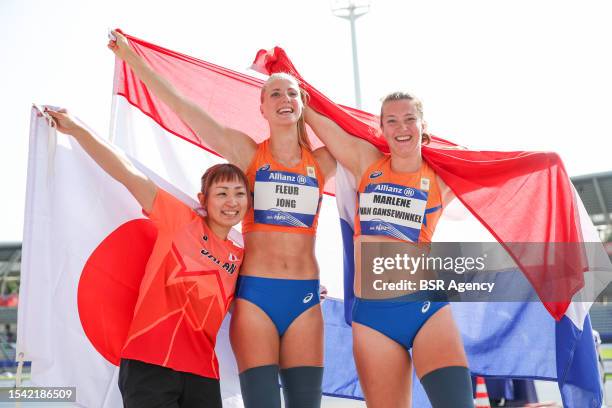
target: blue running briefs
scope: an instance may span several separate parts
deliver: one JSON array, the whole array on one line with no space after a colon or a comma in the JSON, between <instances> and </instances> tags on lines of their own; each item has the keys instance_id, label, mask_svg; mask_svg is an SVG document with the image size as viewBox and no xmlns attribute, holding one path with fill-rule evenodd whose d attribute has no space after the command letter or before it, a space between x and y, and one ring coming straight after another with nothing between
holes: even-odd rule
<instances>
[{"instance_id":1,"label":"blue running briefs","mask_svg":"<svg viewBox=\"0 0 612 408\"><path fill-rule=\"evenodd\" d=\"M383 334L401 345L408 350L412 348L414 339L421 328L429 318L448 303L444 293L425 291L420 291L415 293L392 299L371 299L355 298L352 313L353 321L371 328Z\"/></svg>"},{"instance_id":2,"label":"blue running briefs","mask_svg":"<svg viewBox=\"0 0 612 408\"><path fill-rule=\"evenodd\" d=\"M283 335L294 320L308 309L319 304L319 280L301 280L268 278L251 276L239 276L237 284L236 297L244 299L254 304L264 311L276 326L279 336Z\"/></svg>"}]
</instances>

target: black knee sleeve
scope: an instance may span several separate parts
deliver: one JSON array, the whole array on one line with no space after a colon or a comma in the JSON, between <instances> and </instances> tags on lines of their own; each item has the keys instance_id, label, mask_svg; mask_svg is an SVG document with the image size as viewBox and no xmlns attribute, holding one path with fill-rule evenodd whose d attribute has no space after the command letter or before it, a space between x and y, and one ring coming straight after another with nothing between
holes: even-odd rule
<instances>
[{"instance_id":1,"label":"black knee sleeve","mask_svg":"<svg viewBox=\"0 0 612 408\"><path fill-rule=\"evenodd\" d=\"M286 408L317 408L321 407L322 390L323 368L314 366L303 366L284 369L280 371L281 380Z\"/></svg>"},{"instance_id":2,"label":"black knee sleeve","mask_svg":"<svg viewBox=\"0 0 612 408\"><path fill-rule=\"evenodd\" d=\"M239 374L240 383L242 396L245 408L281 408L280 392L278 379L279 369L279 365L269 365L251 368Z\"/></svg>"},{"instance_id":3,"label":"black knee sleeve","mask_svg":"<svg viewBox=\"0 0 612 408\"><path fill-rule=\"evenodd\" d=\"M423 386L433 408L474 408L472 385L469 369L467 367L451 366L437 369L425 375L421 380Z\"/></svg>"}]
</instances>

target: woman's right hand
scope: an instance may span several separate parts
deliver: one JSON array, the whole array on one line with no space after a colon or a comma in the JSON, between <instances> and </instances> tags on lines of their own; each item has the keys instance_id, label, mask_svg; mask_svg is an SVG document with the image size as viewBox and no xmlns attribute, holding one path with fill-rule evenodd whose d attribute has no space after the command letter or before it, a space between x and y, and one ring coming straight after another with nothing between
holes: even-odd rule
<instances>
[{"instance_id":1,"label":"woman's right hand","mask_svg":"<svg viewBox=\"0 0 612 408\"><path fill-rule=\"evenodd\" d=\"M124 35L119 32L115 30L111 30L112 35L117 39L115 40L109 40L107 46L119 59L125 60L127 56L134 52L133 51L130 46L127 39Z\"/></svg>"},{"instance_id":2,"label":"woman's right hand","mask_svg":"<svg viewBox=\"0 0 612 408\"><path fill-rule=\"evenodd\" d=\"M66 109L53 110L45 107L45 112L51 116L54 120L57 130L61 132L69 135L76 136L80 132L86 130L78 121L68 113Z\"/></svg>"},{"instance_id":3,"label":"woman's right hand","mask_svg":"<svg viewBox=\"0 0 612 408\"><path fill-rule=\"evenodd\" d=\"M111 144L98 137L92 132L85 128L83 124L64 109L52 109L47 107L43 110L54 119L56 129L61 132L70 135L97 164L108 174L126 187L146 212L150 212L152 208L154 199L157 192L157 187L146 175L136 168L125 154Z\"/></svg>"}]
</instances>

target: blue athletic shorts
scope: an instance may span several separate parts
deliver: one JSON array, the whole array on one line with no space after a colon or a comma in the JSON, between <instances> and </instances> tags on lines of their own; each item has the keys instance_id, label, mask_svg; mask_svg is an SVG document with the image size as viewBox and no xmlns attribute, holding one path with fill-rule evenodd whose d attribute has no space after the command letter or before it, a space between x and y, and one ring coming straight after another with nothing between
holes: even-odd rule
<instances>
[{"instance_id":1,"label":"blue athletic shorts","mask_svg":"<svg viewBox=\"0 0 612 408\"><path fill-rule=\"evenodd\" d=\"M319 304L319 280L301 280L266 278L251 276L239 276L237 284L236 297L244 299L254 304L264 311L276 326L279 336L283 335L294 320L308 309Z\"/></svg>"},{"instance_id":2,"label":"blue athletic shorts","mask_svg":"<svg viewBox=\"0 0 612 408\"><path fill-rule=\"evenodd\" d=\"M449 304L446 300L444 293L428 291L421 291L393 299L371 299L355 298L352 311L352 317L353 321L371 328L383 334L401 345L408 350L412 348L414 339L420 329L430 317L443 307Z\"/></svg>"}]
</instances>

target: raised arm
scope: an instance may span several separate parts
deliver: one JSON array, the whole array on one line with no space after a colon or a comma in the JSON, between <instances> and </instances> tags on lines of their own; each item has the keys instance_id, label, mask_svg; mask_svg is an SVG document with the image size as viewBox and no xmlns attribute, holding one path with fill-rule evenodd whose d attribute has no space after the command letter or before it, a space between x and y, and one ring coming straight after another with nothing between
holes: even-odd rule
<instances>
[{"instance_id":1,"label":"raised arm","mask_svg":"<svg viewBox=\"0 0 612 408\"><path fill-rule=\"evenodd\" d=\"M322 171L326 182L331 178L335 176L336 170L336 161L327 148L324 146L316 149L312 152L314 157Z\"/></svg>"},{"instance_id":2,"label":"raised arm","mask_svg":"<svg viewBox=\"0 0 612 408\"><path fill-rule=\"evenodd\" d=\"M148 65L130 46L125 36L116 31L112 31L117 41L109 41L108 46L115 54L119 58L126 62L139 79L143 81L150 90L165 103L184 121L192 128L201 141L220 154L230 162L245 170L248 166L256 150L256 143L247 135L237 130L226 127L219 123L199 106L184 96L170 83L151 69Z\"/></svg>"},{"instance_id":3,"label":"raised arm","mask_svg":"<svg viewBox=\"0 0 612 408\"><path fill-rule=\"evenodd\" d=\"M330 153L339 163L350 171L358 182L363 174L370 165L382 156L382 153L375 147L366 141L349 134L338 125L330 119L318 113L309 107L307 107L305 113L305 118L307 123L326 146Z\"/></svg>"},{"instance_id":4,"label":"raised arm","mask_svg":"<svg viewBox=\"0 0 612 408\"><path fill-rule=\"evenodd\" d=\"M157 191L157 186L144 174L136 168L126 156L112 146L93 134L85 128L69 114L65 110L55 111L47 109L46 112L53 117L60 132L70 135L76 140L93 160L105 171L112 177L124 185L139 203L146 212L151 212Z\"/></svg>"}]
</instances>

